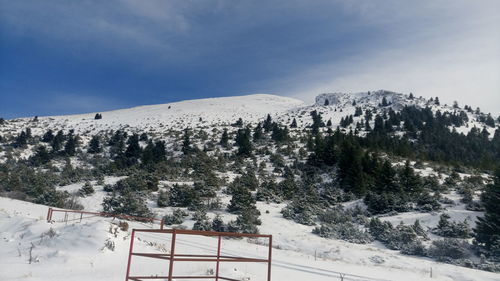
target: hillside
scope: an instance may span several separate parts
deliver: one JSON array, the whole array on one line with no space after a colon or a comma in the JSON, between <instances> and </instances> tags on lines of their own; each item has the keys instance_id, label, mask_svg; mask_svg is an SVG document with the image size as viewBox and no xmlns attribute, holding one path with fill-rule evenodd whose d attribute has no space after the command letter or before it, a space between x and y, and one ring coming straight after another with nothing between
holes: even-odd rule
<instances>
[{"instance_id":1,"label":"hillside","mask_svg":"<svg viewBox=\"0 0 500 281\"><path fill-rule=\"evenodd\" d=\"M123 276L130 229L115 235L109 234L110 219L98 218L75 224L47 223L42 219L48 206L161 218L171 227L205 230L272 234L275 238L274 280L323 280L347 274L345 280L428 280L433 280L497 280L500 269L499 241L487 224L477 218L498 219L495 196L500 184L500 176L493 171L500 166L500 119L467 106L441 104L438 98L428 99L382 90L359 93L327 93L319 95L312 105L290 98L262 94L245 96L195 100L102 112L64 116L31 117L0 121L0 232L3 243L0 266L11 265L0 276L1 280L61 280L70 267L73 280L83 280L89 271L105 280L115 280ZM259 280L254 269L236 265L227 273L240 280ZM262 251L261 247L242 241L227 241L228 251L239 254L249 250ZM38 260L30 265L25 261L32 241ZM190 273L207 273L211 267L206 265L195 268L183 268ZM201 249L211 241L186 241L187 246L197 245ZM133 228L146 226L135 222L128 222ZM57 234L47 240L50 227ZM114 249L106 248L108 241L113 241Z\"/></svg>"}]
</instances>

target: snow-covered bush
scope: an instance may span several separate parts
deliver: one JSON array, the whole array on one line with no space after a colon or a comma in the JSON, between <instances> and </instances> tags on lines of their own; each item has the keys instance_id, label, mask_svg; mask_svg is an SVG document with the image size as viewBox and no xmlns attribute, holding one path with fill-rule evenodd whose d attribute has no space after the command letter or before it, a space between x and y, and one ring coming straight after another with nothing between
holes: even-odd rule
<instances>
[{"instance_id":1,"label":"snow-covered bush","mask_svg":"<svg viewBox=\"0 0 500 281\"><path fill-rule=\"evenodd\" d=\"M169 215L165 215L163 218L164 224L168 225L181 224L183 223L184 217L188 216L186 215L188 214L181 209L177 208L178 209L174 209L173 213Z\"/></svg>"},{"instance_id":2,"label":"snow-covered bush","mask_svg":"<svg viewBox=\"0 0 500 281\"><path fill-rule=\"evenodd\" d=\"M349 242L361 244L365 244L374 241L372 237L368 232L361 230L359 226L354 224L351 222L345 222L337 224L327 223L321 224L321 226L313 229L313 233L325 238L340 239Z\"/></svg>"},{"instance_id":3,"label":"snow-covered bush","mask_svg":"<svg viewBox=\"0 0 500 281\"><path fill-rule=\"evenodd\" d=\"M450 261L458 259L465 259L470 257L470 244L463 240L458 239L454 238L446 238L442 240L434 240L428 250L428 256L435 258L440 261L450 262Z\"/></svg>"},{"instance_id":4,"label":"snow-covered bush","mask_svg":"<svg viewBox=\"0 0 500 281\"><path fill-rule=\"evenodd\" d=\"M440 217L437 227L432 232L443 237L456 238L470 238L472 232L467 221L459 222L450 221L450 216L444 212Z\"/></svg>"}]
</instances>

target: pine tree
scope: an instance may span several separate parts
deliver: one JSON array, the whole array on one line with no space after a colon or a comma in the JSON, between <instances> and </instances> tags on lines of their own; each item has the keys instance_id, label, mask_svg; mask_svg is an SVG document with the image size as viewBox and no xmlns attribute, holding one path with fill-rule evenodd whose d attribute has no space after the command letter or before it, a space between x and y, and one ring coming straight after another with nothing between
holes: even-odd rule
<instances>
[{"instance_id":1,"label":"pine tree","mask_svg":"<svg viewBox=\"0 0 500 281\"><path fill-rule=\"evenodd\" d=\"M154 147L155 147L152 141L153 140L150 140L142 152L141 161L143 165L147 165L151 164L155 162L154 157Z\"/></svg>"},{"instance_id":2,"label":"pine tree","mask_svg":"<svg viewBox=\"0 0 500 281\"><path fill-rule=\"evenodd\" d=\"M376 173L375 182L376 187L379 192L399 192L400 188L398 184L396 176L396 172L389 161L385 160L380 167L379 171Z\"/></svg>"},{"instance_id":3,"label":"pine tree","mask_svg":"<svg viewBox=\"0 0 500 281\"><path fill-rule=\"evenodd\" d=\"M253 148L251 143L250 136L250 128L246 127L248 128L238 130L237 133L235 141L237 146L238 146L238 155L246 157L250 157Z\"/></svg>"},{"instance_id":4,"label":"pine tree","mask_svg":"<svg viewBox=\"0 0 500 281\"><path fill-rule=\"evenodd\" d=\"M254 142L255 142L263 138L263 131L262 124L259 122L255 128L254 130L253 137Z\"/></svg>"},{"instance_id":5,"label":"pine tree","mask_svg":"<svg viewBox=\"0 0 500 281\"><path fill-rule=\"evenodd\" d=\"M407 192L412 194L416 194L420 192L422 188L422 183L421 179L414 171L410 164L409 160L407 160L404 167L400 170L399 175L399 181L402 188L404 192Z\"/></svg>"},{"instance_id":6,"label":"pine tree","mask_svg":"<svg viewBox=\"0 0 500 281\"><path fill-rule=\"evenodd\" d=\"M228 206L228 211L232 213L239 214L245 209L250 208L255 208L255 202L256 202L251 193L249 189L243 186L238 186L232 189L232 197L229 205Z\"/></svg>"},{"instance_id":7,"label":"pine tree","mask_svg":"<svg viewBox=\"0 0 500 281\"><path fill-rule=\"evenodd\" d=\"M359 146L348 141L344 141L341 146L340 153L340 157L338 167L338 175L342 188L347 191L353 192L354 194L361 195L366 192L366 186L365 177L362 169L361 160L361 150Z\"/></svg>"},{"instance_id":8,"label":"pine tree","mask_svg":"<svg viewBox=\"0 0 500 281\"><path fill-rule=\"evenodd\" d=\"M479 245L484 246L486 250L490 251L492 255L500 255L500 177L500 169L497 169L492 184L488 185L481 197L482 203L485 210L484 217L478 217L474 231L475 235L475 239Z\"/></svg>"},{"instance_id":9,"label":"pine tree","mask_svg":"<svg viewBox=\"0 0 500 281\"><path fill-rule=\"evenodd\" d=\"M228 144L229 138L227 129L224 129L221 137L220 144L222 146L226 148L228 147Z\"/></svg>"},{"instance_id":10,"label":"pine tree","mask_svg":"<svg viewBox=\"0 0 500 281\"><path fill-rule=\"evenodd\" d=\"M47 150L45 146L41 145L36 149L36 152L34 156L30 159L33 164L36 165L42 165L47 163L50 162L51 158L51 156Z\"/></svg>"},{"instance_id":11,"label":"pine tree","mask_svg":"<svg viewBox=\"0 0 500 281\"><path fill-rule=\"evenodd\" d=\"M315 110L310 113L310 116L311 114L313 120L312 129L312 133L313 135L317 135L319 133L319 129L320 127L324 127L324 123L323 123L321 114Z\"/></svg>"},{"instance_id":12,"label":"pine tree","mask_svg":"<svg viewBox=\"0 0 500 281\"><path fill-rule=\"evenodd\" d=\"M22 131L16 138L15 143L14 141L14 146L17 147L26 147L27 145L28 136L27 135L25 131Z\"/></svg>"},{"instance_id":13,"label":"pine tree","mask_svg":"<svg viewBox=\"0 0 500 281\"><path fill-rule=\"evenodd\" d=\"M53 151L53 152L57 152L61 149L64 139L65 141L65 136L63 131L61 130L60 130L53 139L51 143L51 144Z\"/></svg>"},{"instance_id":14,"label":"pine tree","mask_svg":"<svg viewBox=\"0 0 500 281\"><path fill-rule=\"evenodd\" d=\"M330 118L327 122L326 126L329 127L333 126L332 125L332 122Z\"/></svg>"},{"instance_id":15,"label":"pine tree","mask_svg":"<svg viewBox=\"0 0 500 281\"><path fill-rule=\"evenodd\" d=\"M182 147L182 152L186 155L190 154L193 150L190 139L190 134L188 129L185 129L184 131Z\"/></svg>"},{"instance_id":16,"label":"pine tree","mask_svg":"<svg viewBox=\"0 0 500 281\"><path fill-rule=\"evenodd\" d=\"M90 182L87 181L82 188L78 191L79 195L83 197L93 194L95 191Z\"/></svg>"},{"instance_id":17,"label":"pine tree","mask_svg":"<svg viewBox=\"0 0 500 281\"><path fill-rule=\"evenodd\" d=\"M384 107L389 105L385 96L384 96L382 100L381 106L382 105Z\"/></svg>"},{"instance_id":18,"label":"pine tree","mask_svg":"<svg viewBox=\"0 0 500 281\"><path fill-rule=\"evenodd\" d=\"M139 144L139 136L136 134L132 134L134 135L130 136L127 142L128 144L128 146L125 152L125 156L130 159L130 158L139 159L141 155L142 151L142 150Z\"/></svg>"},{"instance_id":19,"label":"pine tree","mask_svg":"<svg viewBox=\"0 0 500 281\"><path fill-rule=\"evenodd\" d=\"M69 156L74 156L76 153L76 149L78 145L78 137L74 136L71 133L68 137L67 141L64 148L64 153Z\"/></svg>"},{"instance_id":20,"label":"pine tree","mask_svg":"<svg viewBox=\"0 0 500 281\"><path fill-rule=\"evenodd\" d=\"M266 119L263 124L263 129L264 127L265 132L269 132L272 128L272 119L270 115L271 114L268 114Z\"/></svg>"},{"instance_id":21,"label":"pine tree","mask_svg":"<svg viewBox=\"0 0 500 281\"><path fill-rule=\"evenodd\" d=\"M328 99L325 99L324 106L328 106L330 104Z\"/></svg>"},{"instance_id":22,"label":"pine tree","mask_svg":"<svg viewBox=\"0 0 500 281\"><path fill-rule=\"evenodd\" d=\"M155 163L158 163L162 161L166 160L166 150L165 141L161 141L159 140L155 142L153 150L153 159Z\"/></svg>"},{"instance_id":23,"label":"pine tree","mask_svg":"<svg viewBox=\"0 0 500 281\"><path fill-rule=\"evenodd\" d=\"M98 136L93 136L89 143L89 146L87 152L93 154L98 153L102 151L102 149L100 145L100 141Z\"/></svg>"},{"instance_id":24,"label":"pine tree","mask_svg":"<svg viewBox=\"0 0 500 281\"><path fill-rule=\"evenodd\" d=\"M293 118L293 120L291 124L290 123L290 128L297 128L297 122L295 118Z\"/></svg>"},{"instance_id":25,"label":"pine tree","mask_svg":"<svg viewBox=\"0 0 500 281\"><path fill-rule=\"evenodd\" d=\"M54 138L53 132L50 128L42 137L42 142L51 143Z\"/></svg>"},{"instance_id":26,"label":"pine tree","mask_svg":"<svg viewBox=\"0 0 500 281\"><path fill-rule=\"evenodd\" d=\"M440 105L440 102L438 97L437 96L434 100L434 104L436 105Z\"/></svg>"}]
</instances>

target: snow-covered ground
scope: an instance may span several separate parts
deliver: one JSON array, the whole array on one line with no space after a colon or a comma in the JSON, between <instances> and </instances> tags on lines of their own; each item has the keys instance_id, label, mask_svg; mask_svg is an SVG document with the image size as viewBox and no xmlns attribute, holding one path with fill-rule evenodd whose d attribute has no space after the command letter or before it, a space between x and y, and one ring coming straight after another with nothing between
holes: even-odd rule
<instances>
[{"instance_id":1,"label":"snow-covered ground","mask_svg":"<svg viewBox=\"0 0 500 281\"><path fill-rule=\"evenodd\" d=\"M132 222L128 231L121 231L112 219L98 217L66 223L58 222L48 223L44 220L48 207L0 197L0 280L87 280L91 278L102 280L124 280L130 240L130 229L135 228L149 228L158 226ZM306 280L340 280L341 273L346 274L343 280L499 280L500 275L436 262L428 259L400 255L377 244L359 245L336 240L324 239L310 233L310 227L300 225L282 218L279 212L284 205L259 203L258 207L262 211L260 232L273 235L273 280L301 281ZM222 275L240 280L265 280L266 269L264 264L229 264L224 263L221 268ZM227 254L266 258L267 247L243 240L223 240L223 253ZM215 252L216 239L203 237L184 237L180 236L178 242L179 251L206 254ZM148 234L138 236L136 241L137 251L154 252L168 252L169 237ZM142 274L159 275L166 274L168 267L167 262L135 257L132 269L133 274ZM215 264L205 263L186 263L176 262L175 267L175 274L206 274L215 268ZM113 250L109 249L106 244L115 246ZM30 265L30 250L32 258Z\"/></svg>"}]
</instances>

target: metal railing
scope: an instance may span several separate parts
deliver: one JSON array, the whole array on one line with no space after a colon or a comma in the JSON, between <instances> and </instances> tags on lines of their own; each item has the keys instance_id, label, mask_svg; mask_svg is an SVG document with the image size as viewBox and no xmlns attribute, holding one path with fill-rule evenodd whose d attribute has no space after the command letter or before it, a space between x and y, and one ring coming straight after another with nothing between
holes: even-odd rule
<instances>
[{"instance_id":1,"label":"metal railing","mask_svg":"<svg viewBox=\"0 0 500 281\"><path fill-rule=\"evenodd\" d=\"M176 279L212 279L217 280L239 281L236 279L220 276L220 263L229 262L267 263L267 281L271 281L272 247L272 235L251 234L239 233L204 231L176 229L133 229L132 231L126 275L125 281L131 280L136 281L155 279L165 279L169 281ZM221 243L222 237L226 237L268 238L268 257L264 259L260 258L252 258L246 257L221 255ZM218 237L217 250L217 255L178 254L175 252L177 235L193 235L214 237ZM150 233L171 234L171 242L170 253L142 253L134 252L134 242L136 234L141 232ZM133 256L161 259L169 261L168 276L131 276L130 272ZM215 272L213 276L173 276L174 262L216 262Z\"/></svg>"}]
</instances>

